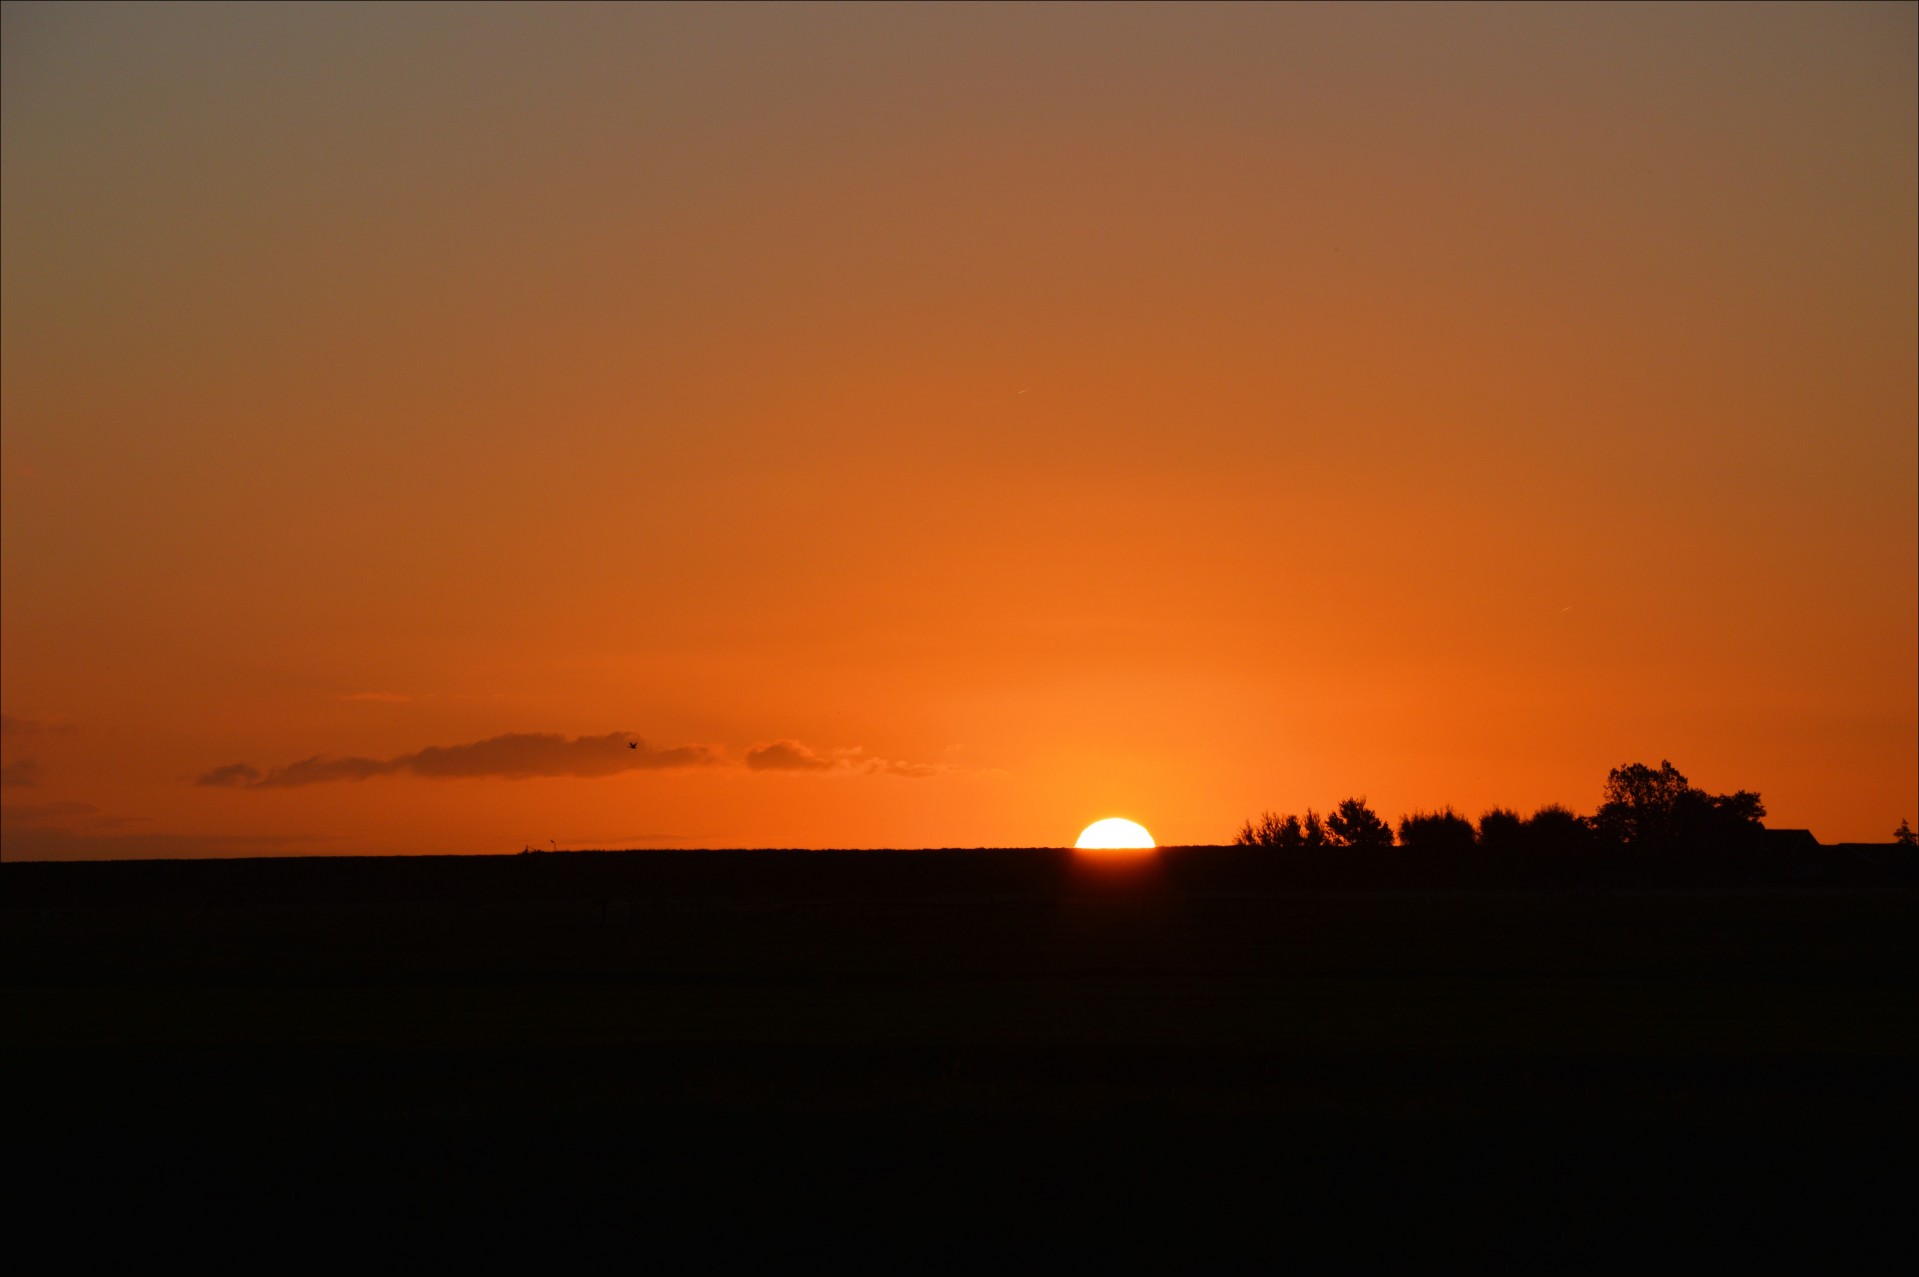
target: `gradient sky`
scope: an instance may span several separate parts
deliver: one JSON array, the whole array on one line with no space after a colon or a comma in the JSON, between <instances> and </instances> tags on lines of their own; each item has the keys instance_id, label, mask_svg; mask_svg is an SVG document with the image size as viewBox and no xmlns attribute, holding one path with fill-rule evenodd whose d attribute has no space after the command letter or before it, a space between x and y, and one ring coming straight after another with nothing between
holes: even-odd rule
<instances>
[{"instance_id":1,"label":"gradient sky","mask_svg":"<svg viewBox=\"0 0 1919 1277\"><path fill-rule=\"evenodd\" d=\"M1704 788L1761 790L1775 824L1876 841L1919 811L1919 43L1915 6L1078 7L7 6L4 17L3 619L7 857L509 850L558 846L1065 844L1094 817L1129 815L1165 842L1225 841L1244 816L1364 794L1389 818L1421 806L1595 806L1608 767L1669 758Z\"/></svg>"}]
</instances>

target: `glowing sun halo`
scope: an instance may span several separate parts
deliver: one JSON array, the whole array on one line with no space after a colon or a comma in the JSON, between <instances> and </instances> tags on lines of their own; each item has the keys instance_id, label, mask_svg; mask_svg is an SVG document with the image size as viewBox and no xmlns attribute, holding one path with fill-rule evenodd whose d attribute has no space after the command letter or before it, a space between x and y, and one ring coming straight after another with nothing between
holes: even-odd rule
<instances>
[{"instance_id":1,"label":"glowing sun halo","mask_svg":"<svg viewBox=\"0 0 1919 1277\"><path fill-rule=\"evenodd\" d=\"M1075 845L1076 849L1152 849L1156 845L1148 831L1136 822L1121 818L1107 818L1095 822L1084 829Z\"/></svg>"}]
</instances>

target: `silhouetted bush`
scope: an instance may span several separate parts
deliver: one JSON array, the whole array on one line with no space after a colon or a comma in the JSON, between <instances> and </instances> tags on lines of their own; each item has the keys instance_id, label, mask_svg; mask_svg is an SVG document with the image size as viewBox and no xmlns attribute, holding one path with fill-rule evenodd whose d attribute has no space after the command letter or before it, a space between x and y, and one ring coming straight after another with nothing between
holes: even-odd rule
<instances>
[{"instance_id":1,"label":"silhouetted bush","mask_svg":"<svg viewBox=\"0 0 1919 1277\"><path fill-rule=\"evenodd\" d=\"M1893 835L1893 841L1900 846L1910 847L1919 846L1919 834L1913 830L1907 820L1902 818Z\"/></svg>"},{"instance_id":2,"label":"silhouetted bush","mask_svg":"<svg viewBox=\"0 0 1919 1277\"><path fill-rule=\"evenodd\" d=\"M1423 854L1456 856L1470 853L1478 843L1474 824L1448 807L1436 812L1416 812L1401 819L1398 829L1399 844Z\"/></svg>"},{"instance_id":3,"label":"silhouetted bush","mask_svg":"<svg viewBox=\"0 0 1919 1277\"><path fill-rule=\"evenodd\" d=\"M1299 818L1291 815L1281 817L1269 811L1263 811L1256 820L1247 820L1234 839L1235 845L1274 847L1299 846L1301 839Z\"/></svg>"},{"instance_id":4,"label":"silhouetted bush","mask_svg":"<svg viewBox=\"0 0 1919 1277\"><path fill-rule=\"evenodd\" d=\"M1271 847L1286 849L1298 849L1324 846L1326 841L1324 826L1316 813L1308 807L1304 820L1295 814L1278 815L1269 811L1263 812L1259 818L1245 823L1235 838L1235 845Z\"/></svg>"},{"instance_id":5,"label":"silhouetted bush","mask_svg":"<svg viewBox=\"0 0 1919 1277\"><path fill-rule=\"evenodd\" d=\"M1525 821L1517 812L1502 808L1493 808L1482 814L1478 827L1478 838L1480 846L1487 851L1501 854L1519 852L1525 848Z\"/></svg>"},{"instance_id":6,"label":"silhouetted bush","mask_svg":"<svg viewBox=\"0 0 1919 1277\"><path fill-rule=\"evenodd\" d=\"M1368 806L1363 797L1344 799L1326 819L1327 840L1330 845L1365 850L1389 849L1394 842L1392 828Z\"/></svg>"}]
</instances>

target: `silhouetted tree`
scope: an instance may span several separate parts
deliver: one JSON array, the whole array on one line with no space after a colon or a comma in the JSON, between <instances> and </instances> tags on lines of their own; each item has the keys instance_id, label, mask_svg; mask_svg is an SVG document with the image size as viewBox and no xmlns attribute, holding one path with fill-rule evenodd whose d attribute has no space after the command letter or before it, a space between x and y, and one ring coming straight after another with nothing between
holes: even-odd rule
<instances>
[{"instance_id":1,"label":"silhouetted tree","mask_svg":"<svg viewBox=\"0 0 1919 1277\"><path fill-rule=\"evenodd\" d=\"M1723 795L1712 795L1696 788L1682 796L1676 814L1676 834L1681 844L1687 846L1729 848L1743 845L1756 846L1763 831L1764 807L1757 793L1743 790Z\"/></svg>"},{"instance_id":2,"label":"silhouetted tree","mask_svg":"<svg viewBox=\"0 0 1919 1277\"><path fill-rule=\"evenodd\" d=\"M1326 832L1329 845L1359 849L1383 849L1393 846L1393 833L1391 827L1368 806L1363 797L1344 799L1326 819Z\"/></svg>"},{"instance_id":3,"label":"silhouetted tree","mask_svg":"<svg viewBox=\"0 0 1919 1277\"><path fill-rule=\"evenodd\" d=\"M1302 830L1302 847L1313 849L1325 847L1331 842L1326 825L1315 811L1309 807L1305 812Z\"/></svg>"},{"instance_id":4,"label":"silhouetted tree","mask_svg":"<svg viewBox=\"0 0 1919 1277\"><path fill-rule=\"evenodd\" d=\"M1477 841L1473 823L1457 814L1450 806L1437 812L1416 812L1401 819L1398 828L1399 845L1427 854L1457 857L1471 853Z\"/></svg>"},{"instance_id":5,"label":"silhouetted tree","mask_svg":"<svg viewBox=\"0 0 1919 1277\"><path fill-rule=\"evenodd\" d=\"M1638 762L1610 770L1600 807L1592 819L1593 828L1607 842L1639 846L1670 843L1676 834L1676 813L1682 797L1690 788L1688 780L1664 759L1658 771Z\"/></svg>"},{"instance_id":6,"label":"silhouetted tree","mask_svg":"<svg viewBox=\"0 0 1919 1277\"><path fill-rule=\"evenodd\" d=\"M1756 843L1765 809L1758 794L1747 790L1716 796L1694 787L1666 760L1657 771L1641 763L1615 768L1609 773L1602 804L1590 823L1600 838L1613 844L1640 847L1724 847Z\"/></svg>"},{"instance_id":7,"label":"silhouetted tree","mask_svg":"<svg viewBox=\"0 0 1919 1277\"><path fill-rule=\"evenodd\" d=\"M1575 853L1588 847L1594 838L1592 824L1563 805L1547 804L1536 810L1524 823L1524 841L1529 850L1536 853L1565 855Z\"/></svg>"},{"instance_id":8,"label":"silhouetted tree","mask_svg":"<svg viewBox=\"0 0 1919 1277\"><path fill-rule=\"evenodd\" d=\"M1501 808L1493 808L1482 814L1478 827L1478 842L1485 850L1496 852L1518 851L1525 844L1525 821L1515 811Z\"/></svg>"},{"instance_id":9,"label":"silhouetted tree","mask_svg":"<svg viewBox=\"0 0 1919 1277\"><path fill-rule=\"evenodd\" d=\"M1919 834L1914 831L1906 820L1902 818L1898 827L1894 832L1893 841L1899 845L1908 847L1919 846Z\"/></svg>"}]
</instances>

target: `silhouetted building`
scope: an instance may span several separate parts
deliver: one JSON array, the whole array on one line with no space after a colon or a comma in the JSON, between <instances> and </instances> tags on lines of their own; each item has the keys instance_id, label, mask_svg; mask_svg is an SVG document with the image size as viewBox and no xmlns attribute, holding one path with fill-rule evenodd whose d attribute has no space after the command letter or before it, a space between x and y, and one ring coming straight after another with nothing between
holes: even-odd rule
<instances>
[{"instance_id":1,"label":"silhouetted building","mask_svg":"<svg viewBox=\"0 0 1919 1277\"><path fill-rule=\"evenodd\" d=\"M1817 853L1822 846L1808 829L1778 829L1768 828L1763 831L1763 848L1768 852L1782 856L1805 856Z\"/></svg>"}]
</instances>

